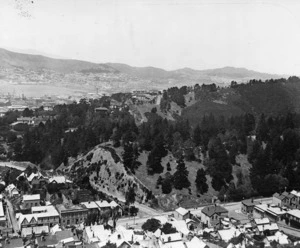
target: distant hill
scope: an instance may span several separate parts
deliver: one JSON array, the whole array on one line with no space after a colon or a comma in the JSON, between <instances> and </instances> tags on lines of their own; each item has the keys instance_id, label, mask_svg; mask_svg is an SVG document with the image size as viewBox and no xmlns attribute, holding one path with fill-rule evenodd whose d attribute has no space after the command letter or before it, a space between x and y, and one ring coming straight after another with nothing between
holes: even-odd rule
<instances>
[{"instance_id":1,"label":"distant hill","mask_svg":"<svg viewBox=\"0 0 300 248\"><path fill-rule=\"evenodd\" d=\"M273 78L276 79L283 76L257 72L243 68L226 67L222 68L207 70L196 70L189 68L168 71L160 68L150 67L135 67L124 64L116 63L95 63L84 61L68 59L62 59L50 58L46 56L8 51L8 50L0 48L0 69L11 68L18 70L13 72L2 70L1 77L10 79L10 77L13 73L15 83L22 82L36 82L44 84L62 84L72 87L77 84L81 86L84 81L88 92L96 86L109 93L124 92L135 90L150 90L152 89L161 90L176 86L180 87L185 85L189 86L215 83L218 86L228 86L232 80L239 83L246 82L252 79L259 79L264 80ZM43 77L43 70L46 70L50 75ZM66 74L71 74L71 77L65 77ZM61 75L53 75L58 73ZM85 76L89 73L89 77Z\"/></svg>"},{"instance_id":2,"label":"distant hill","mask_svg":"<svg viewBox=\"0 0 300 248\"><path fill-rule=\"evenodd\" d=\"M39 55L26 54L13 52L0 48L0 66L5 68L10 67L18 67L27 70L42 70L40 69L52 70L61 73L67 73L78 72L88 70L95 70L103 72L118 72L112 68L105 64L98 64L84 61L68 59L56 59L43 56Z\"/></svg>"},{"instance_id":3,"label":"distant hill","mask_svg":"<svg viewBox=\"0 0 300 248\"><path fill-rule=\"evenodd\" d=\"M227 67L214 69L204 70L196 70L189 68L185 68L176 70L168 71L159 68L151 67L133 67L125 64L113 63L108 63L108 65L123 73L145 79L153 79L151 80L159 79L192 80L201 80L215 82L221 81L220 82L224 81L228 82L230 80L243 81L251 79L259 79L264 80L274 78L272 79L283 77L279 75L263 73L250 70L243 68Z\"/></svg>"}]
</instances>

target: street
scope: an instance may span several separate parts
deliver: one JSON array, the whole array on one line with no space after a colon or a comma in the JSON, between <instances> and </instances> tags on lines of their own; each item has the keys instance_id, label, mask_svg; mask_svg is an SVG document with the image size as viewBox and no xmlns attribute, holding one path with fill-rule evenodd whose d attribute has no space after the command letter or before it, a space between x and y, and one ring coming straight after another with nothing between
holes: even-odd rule
<instances>
[{"instance_id":1,"label":"street","mask_svg":"<svg viewBox=\"0 0 300 248\"><path fill-rule=\"evenodd\" d=\"M134 205L138 208L142 206L142 211L147 210L149 214L150 215L135 216L137 217L122 218L117 221L117 225L122 225L127 226L125 225L139 227L150 218L157 217L166 217L167 219L168 215L170 215L174 213L174 211L163 212L159 212L154 209L151 208L140 204L136 204ZM241 214L240 209L241 211L241 202L233 202L235 203L231 203L219 204L224 207L230 212L237 212L235 213ZM186 209L188 210L194 215L198 216L201 214L201 210L205 207L200 207L196 209L194 208ZM259 199L255 199L258 200L264 204L272 203L272 198L263 198Z\"/></svg>"}]
</instances>

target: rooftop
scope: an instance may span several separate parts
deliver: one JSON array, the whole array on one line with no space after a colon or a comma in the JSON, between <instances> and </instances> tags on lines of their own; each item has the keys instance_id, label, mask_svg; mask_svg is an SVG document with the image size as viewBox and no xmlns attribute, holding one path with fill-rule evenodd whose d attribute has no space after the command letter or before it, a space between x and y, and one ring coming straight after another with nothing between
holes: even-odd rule
<instances>
[{"instance_id":1,"label":"rooftop","mask_svg":"<svg viewBox=\"0 0 300 248\"><path fill-rule=\"evenodd\" d=\"M271 221L267 218L262 218L260 219L254 219L255 224L258 225L263 225L271 223L269 222Z\"/></svg>"},{"instance_id":2,"label":"rooftop","mask_svg":"<svg viewBox=\"0 0 300 248\"><path fill-rule=\"evenodd\" d=\"M94 209L94 208L98 209L98 206L95 201L90 201L92 202L82 202L81 205L82 205L88 209Z\"/></svg>"},{"instance_id":3,"label":"rooftop","mask_svg":"<svg viewBox=\"0 0 300 248\"><path fill-rule=\"evenodd\" d=\"M228 213L228 210L221 206L215 205L213 206L208 206L204 208L203 208L201 212L206 215L210 217L211 216L214 214L217 214Z\"/></svg>"},{"instance_id":4,"label":"rooftop","mask_svg":"<svg viewBox=\"0 0 300 248\"><path fill-rule=\"evenodd\" d=\"M290 210L286 213L288 214L298 218L300 218L300 210L298 209L292 209L294 210Z\"/></svg>"},{"instance_id":5,"label":"rooftop","mask_svg":"<svg viewBox=\"0 0 300 248\"><path fill-rule=\"evenodd\" d=\"M36 200L40 200L40 194L34 194L32 195L23 195L23 201L29 201Z\"/></svg>"},{"instance_id":6,"label":"rooftop","mask_svg":"<svg viewBox=\"0 0 300 248\"><path fill-rule=\"evenodd\" d=\"M175 211L181 215L183 216L187 214L188 214L189 211L184 208L180 207L175 210Z\"/></svg>"},{"instance_id":7,"label":"rooftop","mask_svg":"<svg viewBox=\"0 0 300 248\"><path fill-rule=\"evenodd\" d=\"M255 201L252 199L246 199L248 200L243 200L242 203L243 204L246 206L251 207L249 206L254 206L259 204L259 202Z\"/></svg>"},{"instance_id":8,"label":"rooftop","mask_svg":"<svg viewBox=\"0 0 300 248\"><path fill-rule=\"evenodd\" d=\"M86 209L79 205L75 205L61 204L57 204L56 207L58 211L58 212L62 213L60 212L65 212L75 210L86 210Z\"/></svg>"}]
</instances>

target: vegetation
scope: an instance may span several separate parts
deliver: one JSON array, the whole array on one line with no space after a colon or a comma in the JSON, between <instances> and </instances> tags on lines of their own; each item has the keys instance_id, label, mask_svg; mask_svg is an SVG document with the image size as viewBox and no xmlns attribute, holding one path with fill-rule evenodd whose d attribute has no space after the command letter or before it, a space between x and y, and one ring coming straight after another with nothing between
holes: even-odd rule
<instances>
[{"instance_id":1,"label":"vegetation","mask_svg":"<svg viewBox=\"0 0 300 248\"><path fill-rule=\"evenodd\" d=\"M296 112L300 106L300 91L300 78L291 77L287 79L268 80L264 82L257 80L250 80L248 84L238 84L233 81L229 88L220 89L215 85L196 85L192 87L173 87L163 92L160 108L152 107L151 111L145 114L147 121L138 126L127 108L109 110L107 114L95 113L95 107L109 107L110 101L115 100L122 102L131 98L130 94L120 94L95 100L82 100L78 103L55 106L53 111L47 112L41 109L33 111L27 109L22 112L9 112L0 118L1 134L9 145L9 150L6 154L8 159L20 161L26 160L38 164L45 169L54 169L61 165L68 165L68 157L76 157L87 152L97 144L111 140L114 147L121 147L123 163L128 173L134 173L140 165L139 157L142 152L147 155L147 173L151 175L160 174L161 178L158 186L163 194L170 194L174 189L181 190L195 185L199 194L204 194L208 191L207 176L212 178L212 187L222 195L228 196L228 200L236 200L257 195L267 196L285 189L300 189L300 133L300 115ZM27 127L17 132L9 131L9 125L21 116L37 116L41 114L52 116L47 122L34 127ZM233 177L233 166L239 166L236 159L238 155L245 155L250 163L250 175L244 174L242 170ZM186 161L202 162L204 169L198 168L195 182L189 182ZM172 121L162 117L162 112L166 113L173 102L183 108L182 116L174 115ZM177 169L172 175L171 163L161 163L169 153L177 159ZM94 170L99 171L99 166L90 165L90 170L77 182L86 186L90 174ZM185 96L193 91L196 103L186 108ZM134 203L133 190L129 186L127 196L127 203ZM113 147L109 147L110 151L116 160L120 160ZM18 187L27 190L20 179ZM87 158L91 163L93 156L92 152ZM100 181L98 172L94 179ZM56 190L48 188L51 193Z\"/></svg>"},{"instance_id":2,"label":"vegetation","mask_svg":"<svg viewBox=\"0 0 300 248\"><path fill-rule=\"evenodd\" d=\"M155 231L161 227L161 224L159 220L152 218L150 219L149 219L142 225L142 229L145 231L155 232Z\"/></svg>"}]
</instances>

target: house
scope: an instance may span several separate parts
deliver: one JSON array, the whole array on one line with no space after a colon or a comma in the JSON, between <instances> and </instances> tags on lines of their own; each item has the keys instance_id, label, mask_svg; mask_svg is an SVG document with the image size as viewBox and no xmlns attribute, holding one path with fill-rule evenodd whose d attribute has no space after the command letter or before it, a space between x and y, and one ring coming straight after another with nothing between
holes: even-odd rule
<instances>
[{"instance_id":1,"label":"house","mask_svg":"<svg viewBox=\"0 0 300 248\"><path fill-rule=\"evenodd\" d=\"M49 179L49 184L69 184L73 182L65 178L67 177L64 176L54 176L50 178Z\"/></svg>"},{"instance_id":2,"label":"house","mask_svg":"<svg viewBox=\"0 0 300 248\"><path fill-rule=\"evenodd\" d=\"M286 197L283 199L282 198L282 202L283 206L289 207L293 207L292 206L291 202L294 201L295 201L296 196L292 194L287 192L283 192L282 195Z\"/></svg>"},{"instance_id":3,"label":"house","mask_svg":"<svg viewBox=\"0 0 300 248\"><path fill-rule=\"evenodd\" d=\"M111 231L109 230L104 229L104 226L102 225L95 225L93 226L85 226L84 230L83 231L83 237L85 242L89 244L93 243L100 242L108 240L109 236L111 235Z\"/></svg>"},{"instance_id":4,"label":"house","mask_svg":"<svg viewBox=\"0 0 300 248\"><path fill-rule=\"evenodd\" d=\"M189 230L194 230L197 226L197 222L195 220L191 219L190 220L189 218L185 220L187 227Z\"/></svg>"},{"instance_id":5,"label":"house","mask_svg":"<svg viewBox=\"0 0 300 248\"><path fill-rule=\"evenodd\" d=\"M217 232L219 239L223 240L223 241L227 242L231 239L235 237L237 237L241 234L240 230L233 227L229 229L219 230Z\"/></svg>"},{"instance_id":6,"label":"house","mask_svg":"<svg viewBox=\"0 0 300 248\"><path fill-rule=\"evenodd\" d=\"M45 226L45 230L47 226L47 230L49 233L49 227L51 227L58 224L59 222L59 215L57 211L54 206L39 206L35 207L31 207L31 213L29 214L25 214L17 213L16 216L20 230L23 230L23 228L39 226Z\"/></svg>"},{"instance_id":7,"label":"house","mask_svg":"<svg viewBox=\"0 0 300 248\"><path fill-rule=\"evenodd\" d=\"M255 206L254 205L253 214L253 218L264 218L265 216L265 211L268 209L269 205L267 204L259 204Z\"/></svg>"},{"instance_id":8,"label":"house","mask_svg":"<svg viewBox=\"0 0 300 248\"><path fill-rule=\"evenodd\" d=\"M259 219L254 219L254 222L256 226L263 225L265 225L270 224L270 220L267 218L257 218Z\"/></svg>"},{"instance_id":9,"label":"house","mask_svg":"<svg viewBox=\"0 0 300 248\"><path fill-rule=\"evenodd\" d=\"M98 215L100 213L99 208L95 201L90 201L88 202L81 202L81 204L84 208L88 209L88 214L93 214Z\"/></svg>"},{"instance_id":10,"label":"house","mask_svg":"<svg viewBox=\"0 0 300 248\"><path fill-rule=\"evenodd\" d=\"M270 236L274 235L277 231L279 231L278 225L275 223L270 223L268 224L259 225L258 224L257 229L260 235L264 235L266 230L267 231L268 231L270 235L268 236Z\"/></svg>"},{"instance_id":11,"label":"house","mask_svg":"<svg viewBox=\"0 0 300 248\"><path fill-rule=\"evenodd\" d=\"M34 206L40 206L40 194L35 194L31 195L23 195L22 205L23 209L28 209Z\"/></svg>"},{"instance_id":12,"label":"house","mask_svg":"<svg viewBox=\"0 0 300 248\"><path fill-rule=\"evenodd\" d=\"M202 209L201 212L201 222L209 227L214 226L221 220L219 219L225 218L223 217L228 217L228 210L223 207L216 205L212 205L214 206L208 206Z\"/></svg>"},{"instance_id":13,"label":"house","mask_svg":"<svg viewBox=\"0 0 300 248\"><path fill-rule=\"evenodd\" d=\"M38 224L47 226L52 227L58 224L59 224L59 214L57 210L54 206L50 205L48 206L40 206L32 207L31 210L32 214L35 214L38 220Z\"/></svg>"},{"instance_id":14,"label":"house","mask_svg":"<svg viewBox=\"0 0 300 248\"><path fill-rule=\"evenodd\" d=\"M270 206L265 212L265 216L271 220L269 221L276 222L277 222L281 220L285 217L287 210L285 207L274 206Z\"/></svg>"},{"instance_id":15,"label":"house","mask_svg":"<svg viewBox=\"0 0 300 248\"><path fill-rule=\"evenodd\" d=\"M271 221L276 222L280 220L285 216L287 208L273 204L259 204L254 207L253 213L253 217L256 218L264 218L266 217L270 219Z\"/></svg>"},{"instance_id":16,"label":"house","mask_svg":"<svg viewBox=\"0 0 300 248\"><path fill-rule=\"evenodd\" d=\"M254 199L246 199L248 200L243 200L241 203L241 209L242 213L247 214L252 214L255 206L259 204L258 202L253 200Z\"/></svg>"},{"instance_id":17,"label":"house","mask_svg":"<svg viewBox=\"0 0 300 248\"><path fill-rule=\"evenodd\" d=\"M266 237L266 238L269 244L270 243L273 241L274 241L278 242L281 245L288 245L289 243L289 241L288 236L283 233L279 231L278 231L272 236L270 236Z\"/></svg>"},{"instance_id":18,"label":"house","mask_svg":"<svg viewBox=\"0 0 300 248\"><path fill-rule=\"evenodd\" d=\"M11 197L17 196L19 195L19 191L18 190L14 184L11 184L7 186L5 190L10 198Z\"/></svg>"},{"instance_id":19,"label":"house","mask_svg":"<svg viewBox=\"0 0 300 248\"><path fill-rule=\"evenodd\" d=\"M57 204L56 207L60 216L60 222L61 226L65 226L76 225L82 223L86 220L88 213L88 209L82 207L82 206L77 205Z\"/></svg>"},{"instance_id":20,"label":"house","mask_svg":"<svg viewBox=\"0 0 300 248\"><path fill-rule=\"evenodd\" d=\"M33 233L37 236L41 236L43 234L48 234L49 232L49 227L47 226L35 226L31 227L26 227L22 228L21 235L23 237L31 237Z\"/></svg>"},{"instance_id":21,"label":"house","mask_svg":"<svg viewBox=\"0 0 300 248\"><path fill-rule=\"evenodd\" d=\"M277 193L275 193L274 195L273 193L272 199L272 203L275 205L280 206L284 206L285 200L288 199L286 195Z\"/></svg>"},{"instance_id":22,"label":"house","mask_svg":"<svg viewBox=\"0 0 300 248\"><path fill-rule=\"evenodd\" d=\"M29 177L27 177L27 181L34 187L42 187L42 186L47 184L48 180L48 178L43 176L40 172L36 172L38 173L31 173Z\"/></svg>"},{"instance_id":23,"label":"house","mask_svg":"<svg viewBox=\"0 0 300 248\"><path fill-rule=\"evenodd\" d=\"M295 208L300 209L300 201L299 203L300 197L300 192L299 192L295 190L294 190L289 193L294 196L292 197L291 197L290 201L290 205L288 205L292 208Z\"/></svg>"},{"instance_id":24,"label":"house","mask_svg":"<svg viewBox=\"0 0 300 248\"><path fill-rule=\"evenodd\" d=\"M111 209L111 206L109 202L108 204L108 202L104 200L105 201L95 201L95 202L98 206L100 213L107 210Z\"/></svg>"},{"instance_id":25,"label":"house","mask_svg":"<svg viewBox=\"0 0 300 248\"><path fill-rule=\"evenodd\" d=\"M204 242L195 236L195 237L192 238L190 242L186 242L185 245L186 243L187 248L204 248L208 247L205 242Z\"/></svg>"},{"instance_id":26,"label":"house","mask_svg":"<svg viewBox=\"0 0 300 248\"><path fill-rule=\"evenodd\" d=\"M286 216L289 220L291 223L291 221L296 222L300 224L300 210L298 209L295 209L287 211Z\"/></svg>"},{"instance_id":27,"label":"house","mask_svg":"<svg viewBox=\"0 0 300 248\"><path fill-rule=\"evenodd\" d=\"M184 208L180 207L176 209L174 213L174 217L178 220L185 220L189 218L190 218L190 212Z\"/></svg>"},{"instance_id":28,"label":"house","mask_svg":"<svg viewBox=\"0 0 300 248\"><path fill-rule=\"evenodd\" d=\"M174 233L170 234L164 234L160 236L159 240L159 244L162 245L168 243L179 241L182 241L182 237L183 238L181 233Z\"/></svg>"}]
</instances>

